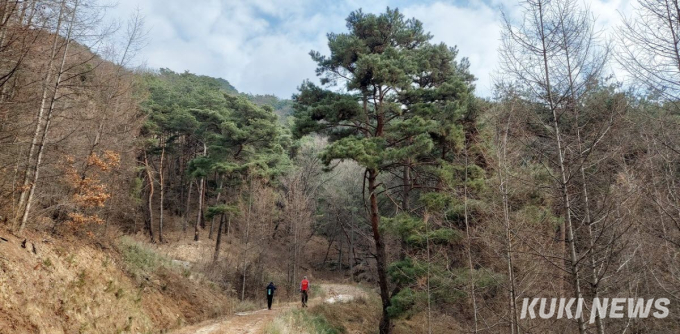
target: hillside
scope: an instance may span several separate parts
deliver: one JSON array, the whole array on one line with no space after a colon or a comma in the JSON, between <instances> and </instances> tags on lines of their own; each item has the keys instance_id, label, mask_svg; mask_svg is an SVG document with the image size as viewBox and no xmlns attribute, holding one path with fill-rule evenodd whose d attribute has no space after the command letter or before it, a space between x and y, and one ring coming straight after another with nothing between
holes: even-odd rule
<instances>
[{"instance_id":1,"label":"hillside","mask_svg":"<svg viewBox=\"0 0 680 334\"><path fill-rule=\"evenodd\" d=\"M281 123L285 125L289 124L289 119L293 113L293 101L286 99L281 99L273 95L247 95L250 101L258 105L265 105L269 106L273 108L274 112L278 116Z\"/></svg>"},{"instance_id":2,"label":"hillside","mask_svg":"<svg viewBox=\"0 0 680 334\"><path fill-rule=\"evenodd\" d=\"M2 234L7 241L0 242L1 261L0 268L4 274L0 276L0 327L13 333L68 333L77 332L122 333L163 332L170 329L232 313L236 304L211 283L188 272L190 268L157 253L153 249L130 237L112 239L97 239L86 242L71 238L56 238L50 234L36 233L26 233L26 249L21 246L22 240L11 235Z\"/></svg>"}]
</instances>

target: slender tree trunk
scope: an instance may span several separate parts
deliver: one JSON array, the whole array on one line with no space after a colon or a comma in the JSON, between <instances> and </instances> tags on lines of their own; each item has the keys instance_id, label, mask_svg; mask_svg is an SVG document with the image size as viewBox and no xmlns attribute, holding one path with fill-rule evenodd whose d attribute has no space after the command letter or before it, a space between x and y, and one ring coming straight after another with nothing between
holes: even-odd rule
<instances>
[{"instance_id":1,"label":"slender tree trunk","mask_svg":"<svg viewBox=\"0 0 680 334\"><path fill-rule=\"evenodd\" d=\"M146 151L144 151L144 156L145 168L147 175L149 187L149 192L147 200L148 220L146 225L149 233L151 243L155 243L155 240L153 232L153 212L152 205L153 201L154 185L153 174L152 176L151 168L148 161L148 157Z\"/></svg>"},{"instance_id":2,"label":"slender tree trunk","mask_svg":"<svg viewBox=\"0 0 680 334\"><path fill-rule=\"evenodd\" d=\"M378 173L376 169L368 169L368 184L370 207L370 220L376 248L376 255L377 267L382 305L382 318L379 327L380 334L390 334L392 331L390 319L387 310L391 305L386 272L386 255L384 243L379 230L380 218L377 199L377 179Z\"/></svg>"},{"instance_id":3,"label":"slender tree trunk","mask_svg":"<svg viewBox=\"0 0 680 334\"><path fill-rule=\"evenodd\" d=\"M23 225L22 221L25 214L26 204L31 186L31 178L32 174L31 170L35 168L32 164L42 129L42 125L47 104L50 83L52 76L54 64L56 57L57 49L60 36L59 35L63 21L63 14L65 10L65 0L62 0L60 7L49 59L47 66L47 72L42 85L42 90L40 106L38 110L34 132L27 159L27 167L24 176L23 186L21 188L21 193L17 207L17 211L15 215L15 228L22 229L19 224Z\"/></svg>"},{"instance_id":4,"label":"slender tree trunk","mask_svg":"<svg viewBox=\"0 0 680 334\"><path fill-rule=\"evenodd\" d=\"M328 257L330 250L332 246L335 241L335 237L333 236L331 239L329 244L327 248L327 252L326 253L323 261L324 267L325 267Z\"/></svg>"},{"instance_id":5,"label":"slender tree trunk","mask_svg":"<svg viewBox=\"0 0 680 334\"><path fill-rule=\"evenodd\" d=\"M252 202L253 191L252 182L252 175L248 175L250 176L250 188L249 201L246 219L245 241L245 245L243 253L243 275L241 297L242 302L245 298L246 277L247 273L247 255L249 238Z\"/></svg>"},{"instance_id":6,"label":"slender tree trunk","mask_svg":"<svg viewBox=\"0 0 680 334\"><path fill-rule=\"evenodd\" d=\"M402 208L406 213L410 212L410 199L409 199L411 188L410 165L410 159L407 159L406 164L403 168L403 174L402 178L403 178Z\"/></svg>"},{"instance_id":7,"label":"slender tree trunk","mask_svg":"<svg viewBox=\"0 0 680 334\"><path fill-rule=\"evenodd\" d=\"M159 242L162 243L164 242L163 237L164 215L164 172L163 167L165 155L165 144L164 139L161 142L162 148L159 167L160 194L160 202L159 207L160 205L159 224Z\"/></svg>"},{"instance_id":8,"label":"slender tree trunk","mask_svg":"<svg viewBox=\"0 0 680 334\"><path fill-rule=\"evenodd\" d=\"M467 188L468 178L468 165L467 144L465 144L465 165L464 188L464 218L466 230L467 244L467 254L470 273L470 291L473 310L474 318L474 333L478 332L477 306L476 302L475 287L475 273L472 260L471 247L472 244L471 241L470 229L468 217L468 204L467 206L468 198Z\"/></svg>"},{"instance_id":9,"label":"slender tree trunk","mask_svg":"<svg viewBox=\"0 0 680 334\"><path fill-rule=\"evenodd\" d=\"M226 231L226 235L229 236L230 232L231 215L228 215L227 222Z\"/></svg>"},{"instance_id":10,"label":"slender tree trunk","mask_svg":"<svg viewBox=\"0 0 680 334\"><path fill-rule=\"evenodd\" d=\"M54 111L58 93L62 82L62 75L63 75L71 39L71 36L79 3L79 1L75 0L74 6L67 31L65 44L60 66L57 75L56 82L54 86L54 91L51 98L47 112L44 129L43 128L41 139L37 148L38 151L35 165L33 169L33 179L29 186L29 193L26 202L26 206L23 212L19 233L25 228L29 216L34 195L38 180L44 150L48 137L49 128Z\"/></svg>"},{"instance_id":11,"label":"slender tree trunk","mask_svg":"<svg viewBox=\"0 0 680 334\"><path fill-rule=\"evenodd\" d=\"M205 176L203 176L200 181L199 192L199 203L198 208L197 219L195 225L195 230L194 241L199 241L199 226L203 218L203 205L204 201L205 183ZM205 157L207 154L207 147L204 142L203 147L204 147L203 154Z\"/></svg>"},{"instance_id":12,"label":"slender tree trunk","mask_svg":"<svg viewBox=\"0 0 680 334\"><path fill-rule=\"evenodd\" d=\"M563 251L566 251L566 246L570 247L568 252L569 260L566 267L570 269L574 286L574 292L577 299L582 298L579 275L578 262L575 245L575 238L572 221L571 208L571 203L568 186L568 177L563 156L562 145L557 112L553 108L553 125L556 135L556 142L558 153L558 159L560 170L560 187L562 198L565 221L563 224L562 236L567 233L563 246ZM583 318L578 317L579 334L585 334L585 324Z\"/></svg>"},{"instance_id":13,"label":"slender tree trunk","mask_svg":"<svg viewBox=\"0 0 680 334\"><path fill-rule=\"evenodd\" d=\"M294 241L293 239L293 281L295 285L298 278L299 259L299 227L297 203L295 196L296 196L297 184L291 191L291 196L292 216L293 218L291 222L292 224Z\"/></svg>"},{"instance_id":14,"label":"slender tree trunk","mask_svg":"<svg viewBox=\"0 0 680 334\"><path fill-rule=\"evenodd\" d=\"M220 183L218 192L215 203L219 203L220 199L223 189L223 181L224 180L220 179ZM210 230L209 235L209 239L212 240L213 238L213 230L215 219L214 215L211 220Z\"/></svg>"},{"instance_id":15,"label":"slender tree trunk","mask_svg":"<svg viewBox=\"0 0 680 334\"><path fill-rule=\"evenodd\" d=\"M510 221L508 197L507 156L507 139L509 131L510 119L508 118L502 137L498 154L498 173L500 184L500 190L502 194L503 208L503 215L505 226L506 256L509 284L509 302L510 324L511 334L520 333L517 311L516 298L515 276L513 264L511 228Z\"/></svg>"},{"instance_id":16,"label":"slender tree trunk","mask_svg":"<svg viewBox=\"0 0 680 334\"><path fill-rule=\"evenodd\" d=\"M179 182L180 186L179 202L184 201L186 184L185 177L184 157L185 149L185 139L183 135L178 138L178 143L180 148L179 151L180 153L177 158L177 163L179 171L180 178ZM186 220L188 207L184 210L178 205L181 217L182 217L182 226L183 232L186 232ZM191 181L189 181L190 186L191 188Z\"/></svg>"},{"instance_id":17,"label":"slender tree trunk","mask_svg":"<svg viewBox=\"0 0 680 334\"><path fill-rule=\"evenodd\" d=\"M409 214L411 209L410 206L410 201L409 199L411 188L410 165L411 161L410 159L406 159L406 166L403 167L402 176L402 209L405 214ZM405 260L407 255L408 250L408 244L403 236L400 241L401 250L399 256L401 260ZM398 289L402 289L401 285Z\"/></svg>"},{"instance_id":18,"label":"slender tree trunk","mask_svg":"<svg viewBox=\"0 0 680 334\"><path fill-rule=\"evenodd\" d=\"M217 231L216 240L215 252L214 253L213 262L217 262L218 261L221 243L221 238L222 234L221 232L223 228L225 221L225 213L221 213L220 219Z\"/></svg>"},{"instance_id":19,"label":"slender tree trunk","mask_svg":"<svg viewBox=\"0 0 680 334\"><path fill-rule=\"evenodd\" d=\"M350 262L350 272L352 279L353 282L354 280L354 267L356 260L356 252L355 248L354 231L355 227L354 226L354 213L352 210L350 217L351 224L350 237L350 242L351 252L352 258Z\"/></svg>"},{"instance_id":20,"label":"slender tree trunk","mask_svg":"<svg viewBox=\"0 0 680 334\"><path fill-rule=\"evenodd\" d=\"M339 245L338 252L338 261L339 271L342 271L342 263L343 245L342 238L339 238L339 240L338 247Z\"/></svg>"},{"instance_id":21,"label":"slender tree trunk","mask_svg":"<svg viewBox=\"0 0 680 334\"><path fill-rule=\"evenodd\" d=\"M427 333L432 334L431 315L432 304L431 301L431 288L430 284L431 272L431 252L429 235L430 231L429 226L429 214L426 208L423 216L423 220L425 224L426 247L427 255L427 275L426 279L427 305Z\"/></svg>"},{"instance_id":22,"label":"slender tree trunk","mask_svg":"<svg viewBox=\"0 0 680 334\"><path fill-rule=\"evenodd\" d=\"M539 0L538 3L540 26L540 35L542 46L542 54L544 66L547 93L553 120L553 128L555 132L555 138L557 149L561 180L560 188L561 188L565 221L562 225L561 233L563 238L563 250L562 254L566 254L566 247L568 243L570 249L569 254L571 262L568 266L571 270L576 299L579 300L582 296L579 277L578 266L572 222L570 199L568 191L568 180L563 153L561 133L560 132L559 119L553 97L550 82L550 72L548 64L548 51L546 45L546 41L545 28L543 20L543 1ZM585 324L582 316L577 319L580 334L585 334ZM567 231L567 236L564 235Z\"/></svg>"},{"instance_id":23,"label":"slender tree trunk","mask_svg":"<svg viewBox=\"0 0 680 334\"><path fill-rule=\"evenodd\" d=\"M566 28L562 17L560 23L562 27L563 47L565 52L570 94L571 99L570 104L573 109L575 117L575 127L577 136L578 152L580 166L579 168L582 181L583 202L585 213L584 222L587 227L589 245L590 249L589 254L593 294L594 299L599 299L599 277L597 273L596 259L594 237L592 227L592 223L587 186L588 183L585 172L585 161L579 120L580 112L579 106L577 102L570 58L571 52L566 33ZM605 334L604 325L598 311L595 314L595 320L598 334Z\"/></svg>"},{"instance_id":24,"label":"slender tree trunk","mask_svg":"<svg viewBox=\"0 0 680 334\"><path fill-rule=\"evenodd\" d=\"M353 262L356 258L354 247L354 237L352 227L350 224L350 232L348 233L345 227L345 224L340 220L340 216L337 214L337 222L341 228L342 231L346 238L348 247L347 252L349 270L352 275L353 271ZM353 220L353 213L352 215L350 220Z\"/></svg>"},{"instance_id":25,"label":"slender tree trunk","mask_svg":"<svg viewBox=\"0 0 680 334\"><path fill-rule=\"evenodd\" d=\"M595 249L594 235L592 227L592 220L589 206L590 206L587 187L587 182L585 174L583 157L581 155L581 162L580 171L583 183L582 187L584 199L585 219L585 223L587 227L589 246L590 250L589 255L592 282L591 283L593 291L593 296L594 300L599 298L600 285L600 281L597 268ZM595 320L598 334L604 334L605 332L603 322L598 312L596 312ZM580 135L578 135L579 145L579 150L581 151Z\"/></svg>"},{"instance_id":26,"label":"slender tree trunk","mask_svg":"<svg viewBox=\"0 0 680 334\"><path fill-rule=\"evenodd\" d=\"M189 183L189 188L187 196L186 207L184 214L183 220L183 224L182 229L183 229L183 233L186 233L189 214L192 190L194 182L190 180Z\"/></svg>"},{"instance_id":27,"label":"slender tree trunk","mask_svg":"<svg viewBox=\"0 0 680 334\"><path fill-rule=\"evenodd\" d=\"M560 181L560 189L563 201L563 208L565 212L565 219L560 226L560 240L562 248L561 254L566 257L566 245L568 241L566 235L566 221L571 219L570 209L568 203L568 197L566 179L566 174L563 157L561 137L559 129L558 118L552 92L550 81L550 72L548 64L548 57L546 43L545 29L543 21L543 0L539 0L538 3L540 22L540 34L542 46L542 54L544 65L544 69L549 106L553 117L553 129L555 132L555 137L558 154L558 162L562 179ZM563 278L560 289L562 293L564 292L567 278ZM565 267L569 267L568 266L565 258Z\"/></svg>"},{"instance_id":28,"label":"slender tree trunk","mask_svg":"<svg viewBox=\"0 0 680 334\"><path fill-rule=\"evenodd\" d=\"M200 220L199 218L200 223L199 225L204 231L206 228L205 213L205 209L207 205L206 199L208 188L208 177L206 176L202 178L203 184L202 193L201 195L199 211L200 209Z\"/></svg>"}]
</instances>

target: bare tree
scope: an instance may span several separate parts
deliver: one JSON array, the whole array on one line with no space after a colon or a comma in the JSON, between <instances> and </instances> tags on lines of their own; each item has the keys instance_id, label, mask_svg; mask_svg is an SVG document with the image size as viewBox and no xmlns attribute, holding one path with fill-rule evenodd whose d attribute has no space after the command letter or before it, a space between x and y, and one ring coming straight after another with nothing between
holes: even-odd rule
<instances>
[{"instance_id":1,"label":"bare tree","mask_svg":"<svg viewBox=\"0 0 680 334\"><path fill-rule=\"evenodd\" d=\"M608 45L602 43L594 29L594 19L588 10L580 8L574 0L547 1L535 0L523 2L525 14L523 23L516 29L506 16L506 29L502 51L504 71L516 82L524 97L534 104L533 131L553 141L551 146L536 137L530 144L533 151L545 159L546 170L557 169L556 182L561 198L561 214L565 215L559 231L563 249L555 257L564 256L564 268L571 279L575 297L580 298L587 293L598 299L604 289L603 280L622 247L619 241L621 235L630 227L612 214L615 199L610 196L610 181L617 172L618 158L611 153L616 144L612 140L611 130L625 108L618 96L602 85L603 72L608 58ZM605 333L604 322L597 313L595 319L597 333ZM582 319L578 319L579 333L585 333L588 327ZM580 275L583 266L587 267L589 275Z\"/></svg>"},{"instance_id":2,"label":"bare tree","mask_svg":"<svg viewBox=\"0 0 680 334\"><path fill-rule=\"evenodd\" d=\"M27 169L24 175L24 180L21 189L21 193L17 207L17 211L15 214L15 220L14 227L19 230L23 228L23 217L26 216L26 208L29 195L34 186L31 186L31 177L39 167L31 167L33 162L35 153L38 146L41 133L44 129L43 126L45 109L48 102L49 87L51 83L52 79L54 63L57 59L57 52L60 40L60 35L63 20L66 13L66 0L62 0L59 6L55 32L52 43L50 54L47 65L47 70L42 85L42 95L39 108L37 114L35 128L28 155L27 164ZM33 169L33 173L29 172Z\"/></svg>"},{"instance_id":3,"label":"bare tree","mask_svg":"<svg viewBox=\"0 0 680 334\"><path fill-rule=\"evenodd\" d=\"M618 31L619 45L617 61L627 70L630 75L655 93L660 94L670 100L676 101L680 96L680 4L678 0L638 0L637 5L636 16L629 18L625 18L623 24Z\"/></svg>"},{"instance_id":4,"label":"bare tree","mask_svg":"<svg viewBox=\"0 0 680 334\"><path fill-rule=\"evenodd\" d=\"M70 10L70 19L69 19L59 67L56 71L56 80L53 86L49 103L46 107L47 100L48 88L51 85L50 80L50 72L49 70L45 80L45 85L37 118L36 129L29 153L29 168L26 173L22 194L20 198L19 211L21 214L20 225L16 227L19 232L25 227L29 216L38 179L44 151L48 136L49 130L62 82L66 67L66 61L73 31L75 28L78 10L79 0L75 0L73 6ZM61 4L59 9L60 13L58 21L58 27L61 27L62 21L61 13L67 10L65 0ZM47 67L51 69L54 59L54 52ZM52 50L56 52L57 38L56 36ZM35 151L35 158L31 155ZM34 164L31 160L35 160Z\"/></svg>"},{"instance_id":5,"label":"bare tree","mask_svg":"<svg viewBox=\"0 0 680 334\"><path fill-rule=\"evenodd\" d=\"M297 167L282 178L282 222L285 227L284 237L288 245L289 257L288 270L288 288L293 292L300 276L299 271L302 255L302 249L313 233L312 226L316 209L316 203L324 181L322 177L322 164L318 156L325 142L318 138L304 144L295 160ZM337 215L330 214L329 220L337 219ZM338 256L342 257L341 249Z\"/></svg>"},{"instance_id":6,"label":"bare tree","mask_svg":"<svg viewBox=\"0 0 680 334\"><path fill-rule=\"evenodd\" d=\"M513 261L513 228L511 224L509 201L508 139L510 130L511 120L514 110L516 99L511 98L509 104L507 112L497 116L498 120L495 126L496 132L494 140L496 147L497 171L499 186L498 184L502 199L502 214L504 225L504 244L505 248L504 252L508 275L508 298L510 326L510 334L520 333L517 309L517 302L515 272Z\"/></svg>"},{"instance_id":7,"label":"bare tree","mask_svg":"<svg viewBox=\"0 0 680 334\"><path fill-rule=\"evenodd\" d=\"M596 37L593 31L593 20L587 10L581 10L573 0L546 1L540 0L522 1L524 16L520 25L514 27L508 16L504 16L506 25L501 52L503 70L514 80L530 99L539 103L536 122L544 129L540 130L553 139L553 147L549 149L555 155L545 156L549 162L557 168L558 173L555 177L561 197L562 212L564 219L560 227L561 255L565 256L564 267L568 270L576 299L583 296L579 266L581 258L577 238L574 210L575 204L571 190L574 183L571 170L575 167L583 171L587 149L584 145L578 118L582 96L588 93L589 88L596 86L595 82L600 76L606 61L606 56L596 43ZM587 191L587 180L582 172L582 190L584 194L584 206L588 208ZM585 333L586 327L584 319L578 318L579 333ZM598 332L603 333L602 323L598 319ZM575 123L569 120L570 115L576 118ZM592 232L586 237L592 241ZM578 152L575 157L571 157L573 151Z\"/></svg>"}]
</instances>

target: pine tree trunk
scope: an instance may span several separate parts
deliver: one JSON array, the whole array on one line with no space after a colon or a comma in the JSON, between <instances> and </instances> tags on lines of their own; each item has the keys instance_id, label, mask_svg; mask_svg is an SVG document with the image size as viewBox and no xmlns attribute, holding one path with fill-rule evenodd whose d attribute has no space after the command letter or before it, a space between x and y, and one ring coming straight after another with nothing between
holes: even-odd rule
<instances>
[{"instance_id":1,"label":"pine tree trunk","mask_svg":"<svg viewBox=\"0 0 680 334\"><path fill-rule=\"evenodd\" d=\"M203 183L202 192L200 200L200 204L199 208L200 212L199 219L199 225L201 229L205 230L206 228L205 214L206 200L206 196L208 189L208 181L207 176L203 177L202 181Z\"/></svg>"},{"instance_id":2,"label":"pine tree trunk","mask_svg":"<svg viewBox=\"0 0 680 334\"><path fill-rule=\"evenodd\" d=\"M246 279L247 271L247 255L249 239L252 203L253 189L252 185L253 183L252 179L252 175L248 175L250 176L250 188L249 201L247 213L246 217L246 221L245 238L243 256L243 275L241 297L242 302L245 298Z\"/></svg>"},{"instance_id":3,"label":"pine tree trunk","mask_svg":"<svg viewBox=\"0 0 680 334\"><path fill-rule=\"evenodd\" d=\"M299 249L298 244L298 221L296 218L295 209L294 207L293 218L291 222L293 230L293 280L294 284L298 277L298 269L299 265L298 252ZM294 198L291 204L293 206L295 205Z\"/></svg>"},{"instance_id":4,"label":"pine tree trunk","mask_svg":"<svg viewBox=\"0 0 680 334\"><path fill-rule=\"evenodd\" d=\"M161 141L162 149L159 167L160 194L160 201L159 205L160 209L159 218L159 242L162 243L164 242L163 237L164 213L164 172L163 167L165 155L165 145L164 140Z\"/></svg>"},{"instance_id":5,"label":"pine tree trunk","mask_svg":"<svg viewBox=\"0 0 680 334\"><path fill-rule=\"evenodd\" d=\"M339 271L342 271L342 263L343 245L342 238L339 238L338 247L338 267Z\"/></svg>"},{"instance_id":6,"label":"pine tree trunk","mask_svg":"<svg viewBox=\"0 0 680 334\"><path fill-rule=\"evenodd\" d=\"M231 215L228 215L227 222L227 224L225 233L228 237L230 233L230 231Z\"/></svg>"},{"instance_id":7,"label":"pine tree trunk","mask_svg":"<svg viewBox=\"0 0 680 334\"><path fill-rule=\"evenodd\" d=\"M155 243L155 240L153 232L153 211L152 206L153 200L154 186L154 182L150 166L149 166L147 154L145 150L144 155L145 168L147 175L149 187L149 193L147 199L147 205L148 215L146 223L150 238L150 243Z\"/></svg>"},{"instance_id":8,"label":"pine tree trunk","mask_svg":"<svg viewBox=\"0 0 680 334\"><path fill-rule=\"evenodd\" d=\"M402 209L405 214L409 214L411 210L410 206L410 202L409 198L411 189L410 162L411 163L410 159L406 159L406 166L403 167L402 176ZM400 260L405 260L409 251L407 243L405 237L402 237L400 241L401 245L400 256ZM399 289L403 288L400 285Z\"/></svg>"},{"instance_id":9,"label":"pine tree trunk","mask_svg":"<svg viewBox=\"0 0 680 334\"><path fill-rule=\"evenodd\" d=\"M382 304L382 316L379 327L380 334L390 334L392 331L391 324L387 309L391 305L386 272L387 264L386 253L384 243L380 234L379 228L380 220L377 198L377 178L378 172L374 169L368 169L368 184L370 207L370 219L376 250L377 271L379 279L380 293Z\"/></svg>"},{"instance_id":10,"label":"pine tree trunk","mask_svg":"<svg viewBox=\"0 0 680 334\"><path fill-rule=\"evenodd\" d=\"M215 203L219 203L220 199L223 189L223 181L224 180L220 179L220 183L218 192ZM213 238L213 229L215 221L215 217L213 216L211 220L211 223L209 235L209 239L212 240Z\"/></svg>"},{"instance_id":11,"label":"pine tree trunk","mask_svg":"<svg viewBox=\"0 0 680 334\"><path fill-rule=\"evenodd\" d=\"M217 262L218 261L221 243L221 239L222 235L221 231L222 231L225 221L225 213L221 213L220 219L217 231L216 240L215 252L214 253L213 262Z\"/></svg>"},{"instance_id":12,"label":"pine tree trunk","mask_svg":"<svg viewBox=\"0 0 680 334\"><path fill-rule=\"evenodd\" d=\"M190 180L189 183L189 188L187 196L186 207L184 214L183 220L183 224L182 229L183 229L183 233L186 233L187 226L188 222L189 212L191 199L191 195L194 182Z\"/></svg>"},{"instance_id":13,"label":"pine tree trunk","mask_svg":"<svg viewBox=\"0 0 680 334\"><path fill-rule=\"evenodd\" d=\"M195 225L195 230L194 241L199 241L199 225L201 224L203 217L204 194L205 192L205 177L203 176L200 181L199 192L199 203L198 208L197 219ZM205 157L207 154L207 147L204 142L203 147L204 147L203 154Z\"/></svg>"},{"instance_id":14,"label":"pine tree trunk","mask_svg":"<svg viewBox=\"0 0 680 334\"><path fill-rule=\"evenodd\" d=\"M351 225L350 236L350 240L351 254L352 258L350 262L350 274L352 278L352 281L354 281L354 267L356 260L356 254L354 236L354 213L352 210L350 217Z\"/></svg>"},{"instance_id":15,"label":"pine tree trunk","mask_svg":"<svg viewBox=\"0 0 680 334\"><path fill-rule=\"evenodd\" d=\"M409 199L411 188L410 164L410 159L407 159L406 164L403 168L403 179L402 208L405 213L410 213L410 199Z\"/></svg>"},{"instance_id":16,"label":"pine tree trunk","mask_svg":"<svg viewBox=\"0 0 680 334\"><path fill-rule=\"evenodd\" d=\"M426 247L427 255L427 273L426 282L427 304L427 333L432 334L431 315L431 288L430 284L431 272L431 252L429 234L430 233L429 226L429 214L426 208L423 216L423 220L425 224Z\"/></svg>"},{"instance_id":17,"label":"pine tree trunk","mask_svg":"<svg viewBox=\"0 0 680 334\"><path fill-rule=\"evenodd\" d=\"M197 218L195 223L194 236L194 241L198 241L199 239L199 228L203 212L202 211L203 202L204 182L204 177L202 177L200 181L198 195L199 198Z\"/></svg>"},{"instance_id":18,"label":"pine tree trunk","mask_svg":"<svg viewBox=\"0 0 680 334\"><path fill-rule=\"evenodd\" d=\"M180 178L179 181L180 186L179 201L180 202L184 201L186 184L185 179L184 156L184 150L185 143L184 135L178 138L178 143L180 147L178 156L177 157L177 164L179 171ZM183 218L182 224L183 232L187 231L186 230L186 211L181 208L181 205L178 206L179 215ZM191 184L191 180L189 183Z\"/></svg>"}]
</instances>

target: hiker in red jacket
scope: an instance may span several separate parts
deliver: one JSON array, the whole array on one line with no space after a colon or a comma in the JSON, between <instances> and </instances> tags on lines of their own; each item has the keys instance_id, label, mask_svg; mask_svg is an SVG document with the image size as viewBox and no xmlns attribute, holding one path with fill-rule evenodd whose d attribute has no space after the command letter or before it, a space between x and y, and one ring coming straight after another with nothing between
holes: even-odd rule
<instances>
[{"instance_id":1,"label":"hiker in red jacket","mask_svg":"<svg viewBox=\"0 0 680 334\"><path fill-rule=\"evenodd\" d=\"M309 285L309 281L307 280L307 276L304 276L302 281L301 282L300 286L300 290L302 297L302 307L307 307L308 295Z\"/></svg>"}]
</instances>

